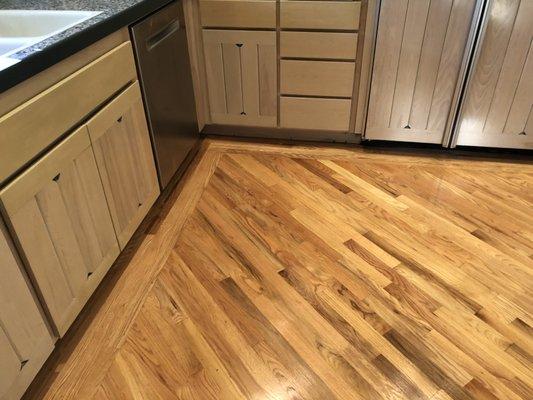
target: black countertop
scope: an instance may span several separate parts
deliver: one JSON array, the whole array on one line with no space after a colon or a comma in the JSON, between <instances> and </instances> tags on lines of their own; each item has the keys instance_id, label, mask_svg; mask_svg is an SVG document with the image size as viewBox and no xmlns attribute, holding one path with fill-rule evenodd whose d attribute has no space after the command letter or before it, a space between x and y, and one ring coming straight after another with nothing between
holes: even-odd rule
<instances>
[{"instance_id":1,"label":"black countertop","mask_svg":"<svg viewBox=\"0 0 533 400\"><path fill-rule=\"evenodd\" d=\"M19 10L23 9L46 10L76 10L101 11L98 15L15 54L9 56L20 61L0 71L0 93L12 87L90 45L121 28L129 25L167 4L174 0L0 0L0 10Z\"/></svg>"}]
</instances>

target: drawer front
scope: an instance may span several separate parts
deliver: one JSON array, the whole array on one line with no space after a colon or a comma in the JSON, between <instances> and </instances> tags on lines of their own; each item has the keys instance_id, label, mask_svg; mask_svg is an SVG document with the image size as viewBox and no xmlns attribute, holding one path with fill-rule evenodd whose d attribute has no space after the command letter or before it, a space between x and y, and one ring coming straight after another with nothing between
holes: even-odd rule
<instances>
[{"instance_id":1,"label":"drawer front","mask_svg":"<svg viewBox=\"0 0 533 400\"><path fill-rule=\"evenodd\" d=\"M280 22L281 28L302 29L320 29L343 30L357 30L359 27L360 2L356 1L281 1Z\"/></svg>"},{"instance_id":2,"label":"drawer front","mask_svg":"<svg viewBox=\"0 0 533 400\"><path fill-rule=\"evenodd\" d=\"M307 58L326 59L355 60L357 48L357 33L308 32L283 31L281 34L280 53L281 57Z\"/></svg>"},{"instance_id":3,"label":"drawer front","mask_svg":"<svg viewBox=\"0 0 533 400\"><path fill-rule=\"evenodd\" d=\"M281 97L280 109L281 127L286 128L315 129L337 131L348 131L349 127L351 104L351 100L345 99L302 98L294 97Z\"/></svg>"},{"instance_id":4,"label":"drawer front","mask_svg":"<svg viewBox=\"0 0 533 400\"><path fill-rule=\"evenodd\" d=\"M31 160L64 134L103 102L136 77L136 72L131 43L126 42L81 69L17 108L0 118L0 148L2 152L0 159L0 182L7 178Z\"/></svg>"},{"instance_id":5,"label":"drawer front","mask_svg":"<svg viewBox=\"0 0 533 400\"><path fill-rule=\"evenodd\" d=\"M10 221L36 286L40 291L58 333L62 336L76 317L119 253L119 249L105 195L86 127L82 127L58 145L1 192L0 197L6 216Z\"/></svg>"},{"instance_id":6,"label":"drawer front","mask_svg":"<svg viewBox=\"0 0 533 400\"><path fill-rule=\"evenodd\" d=\"M231 1L219 0L206 0L200 2L201 25L205 27L222 27L249 28L276 28L276 5L275 1L245 0L235 0Z\"/></svg>"},{"instance_id":7,"label":"drawer front","mask_svg":"<svg viewBox=\"0 0 533 400\"><path fill-rule=\"evenodd\" d=\"M293 60L281 60L281 94L320 96L343 97L351 98L353 90L355 63L351 62L309 61Z\"/></svg>"}]
</instances>

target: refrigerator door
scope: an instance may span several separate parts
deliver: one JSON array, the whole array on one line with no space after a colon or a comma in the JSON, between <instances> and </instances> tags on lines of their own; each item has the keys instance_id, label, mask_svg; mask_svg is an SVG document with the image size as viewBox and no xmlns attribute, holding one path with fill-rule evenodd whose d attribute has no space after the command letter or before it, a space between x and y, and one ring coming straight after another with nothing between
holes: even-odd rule
<instances>
[{"instance_id":1,"label":"refrigerator door","mask_svg":"<svg viewBox=\"0 0 533 400\"><path fill-rule=\"evenodd\" d=\"M199 138L190 63L182 2L177 0L134 26L132 31L143 93L151 134L161 187L166 187Z\"/></svg>"},{"instance_id":2,"label":"refrigerator door","mask_svg":"<svg viewBox=\"0 0 533 400\"><path fill-rule=\"evenodd\" d=\"M451 146L474 146L525 149L533 149L533 1L527 0L517 1L491 0L485 12L482 29L477 46L473 65L460 114L456 135Z\"/></svg>"}]
</instances>

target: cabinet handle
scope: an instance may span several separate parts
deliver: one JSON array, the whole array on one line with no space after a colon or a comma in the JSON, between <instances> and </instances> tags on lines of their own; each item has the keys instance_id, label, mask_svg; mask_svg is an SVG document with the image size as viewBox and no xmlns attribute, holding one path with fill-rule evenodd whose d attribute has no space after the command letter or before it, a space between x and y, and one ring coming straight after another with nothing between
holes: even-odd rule
<instances>
[{"instance_id":1,"label":"cabinet handle","mask_svg":"<svg viewBox=\"0 0 533 400\"><path fill-rule=\"evenodd\" d=\"M243 43L236 43L235 45L240 48L243 47Z\"/></svg>"},{"instance_id":2,"label":"cabinet handle","mask_svg":"<svg viewBox=\"0 0 533 400\"><path fill-rule=\"evenodd\" d=\"M20 369L22 372L22 370L29 361L29 359L21 361L20 365Z\"/></svg>"},{"instance_id":3,"label":"cabinet handle","mask_svg":"<svg viewBox=\"0 0 533 400\"><path fill-rule=\"evenodd\" d=\"M54 178L53 176L53 181L57 182L58 181L59 181L61 173L58 173Z\"/></svg>"},{"instance_id":4,"label":"cabinet handle","mask_svg":"<svg viewBox=\"0 0 533 400\"><path fill-rule=\"evenodd\" d=\"M123 120L123 116L122 116L118 118L117 121L119 123L121 123Z\"/></svg>"}]
</instances>

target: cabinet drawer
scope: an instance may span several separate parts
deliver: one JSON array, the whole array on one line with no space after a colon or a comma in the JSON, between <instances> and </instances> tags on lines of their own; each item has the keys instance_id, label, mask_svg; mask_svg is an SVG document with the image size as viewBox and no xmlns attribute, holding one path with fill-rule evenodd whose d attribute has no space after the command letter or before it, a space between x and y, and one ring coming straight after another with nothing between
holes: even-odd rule
<instances>
[{"instance_id":1,"label":"cabinet drawer","mask_svg":"<svg viewBox=\"0 0 533 400\"><path fill-rule=\"evenodd\" d=\"M123 249L148 212L160 193L156 169L139 84L136 82L131 85L90 120L87 125L94 152L108 202L119 245Z\"/></svg>"},{"instance_id":2,"label":"cabinet drawer","mask_svg":"<svg viewBox=\"0 0 533 400\"><path fill-rule=\"evenodd\" d=\"M280 109L281 127L286 128L316 129L338 131L348 131L349 127L351 104L351 100L345 99L302 98L294 97L281 97Z\"/></svg>"},{"instance_id":3,"label":"cabinet drawer","mask_svg":"<svg viewBox=\"0 0 533 400\"><path fill-rule=\"evenodd\" d=\"M355 64L350 62L310 61L292 60L281 60L281 94L301 95L343 97L352 98Z\"/></svg>"},{"instance_id":4,"label":"cabinet drawer","mask_svg":"<svg viewBox=\"0 0 533 400\"><path fill-rule=\"evenodd\" d=\"M281 57L328 59L355 60L357 48L357 33L309 32L281 31L280 53Z\"/></svg>"},{"instance_id":5,"label":"cabinet drawer","mask_svg":"<svg viewBox=\"0 0 533 400\"><path fill-rule=\"evenodd\" d=\"M6 216L10 221L33 280L41 295L58 332L61 337L76 317L119 253L119 249L105 195L86 127L82 127L62 142L9 185L0 193L0 197Z\"/></svg>"},{"instance_id":6,"label":"cabinet drawer","mask_svg":"<svg viewBox=\"0 0 533 400\"><path fill-rule=\"evenodd\" d=\"M200 2L201 25L205 27L217 27L254 28L276 28L276 5L275 1L249 0L204 0Z\"/></svg>"},{"instance_id":7,"label":"cabinet drawer","mask_svg":"<svg viewBox=\"0 0 533 400\"><path fill-rule=\"evenodd\" d=\"M136 78L136 72L131 43L126 42L87 65L75 73L64 79L32 99L0 118L0 148L2 152L0 159L0 182L7 178L31 160L82 120L87 115L129 82Z\"/></svg>"},{"instance_id":8,"label":"cabinet drawer","mask_svg":"<svg viewBox=\"0 0 533 400\"><path fill-rule=\"evenodd\" d=\"M281 5L280 20L281 28L302 29L355 30L359 29L360 2L356 1L281 1Z\"/></svg>"}]
</instances>

